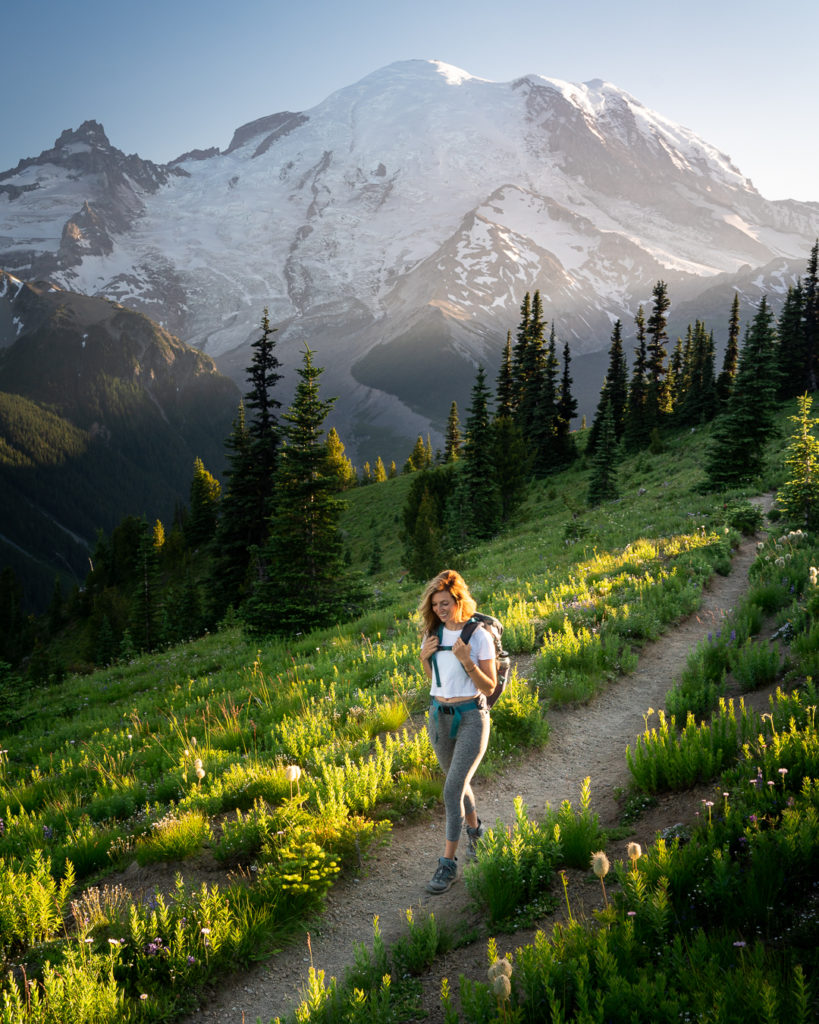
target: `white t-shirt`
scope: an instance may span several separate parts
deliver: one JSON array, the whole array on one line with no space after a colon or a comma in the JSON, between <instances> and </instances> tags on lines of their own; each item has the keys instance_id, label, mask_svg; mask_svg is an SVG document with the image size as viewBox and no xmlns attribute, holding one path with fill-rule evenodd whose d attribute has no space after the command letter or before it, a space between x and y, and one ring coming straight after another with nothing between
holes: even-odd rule
<instances>
[{"instance_id":1,"label":"white t-shirt","mask_svg":"<svg viewBox=\"0 0 819 1024\"><path fill-rule=\"evenodd\" d=\"M451 651L441 651L434 654L432 661L437 665L441 686L437 686L437 681L434 663L430 687L430 695L447 699L463 697L474 697L480 693L462 665ZM475 664L495 658L494 642L488 631L479 625L468 640L472 658ZM451 647L460 636L461 630L454 631L443 627L441 646Z\"/></svg>"}]
</instances>

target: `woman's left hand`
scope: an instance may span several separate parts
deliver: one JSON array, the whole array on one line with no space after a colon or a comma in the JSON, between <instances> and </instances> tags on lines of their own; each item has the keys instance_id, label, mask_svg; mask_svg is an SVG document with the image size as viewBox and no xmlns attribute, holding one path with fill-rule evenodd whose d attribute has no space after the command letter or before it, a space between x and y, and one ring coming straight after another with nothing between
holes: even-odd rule
<instances>
[{"instance_id":1,"label":"woman's left hand","mask_svg":"<svg viewBox=\"0 0 819 1024\"><path fill-rule=\"evenodd\" d=\"M461 664L466 667L472 664L473 662L470 646L459 637L452 646L452 652Z\"/></svg>"}]
</instances>

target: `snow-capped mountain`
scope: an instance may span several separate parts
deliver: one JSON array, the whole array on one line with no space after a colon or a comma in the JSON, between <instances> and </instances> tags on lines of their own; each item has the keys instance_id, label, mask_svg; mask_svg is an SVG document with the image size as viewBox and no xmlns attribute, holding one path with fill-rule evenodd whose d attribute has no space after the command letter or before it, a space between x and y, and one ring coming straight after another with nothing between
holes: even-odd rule
<instances>
[{"instance_id":1,"label":"snow-capped mountain","mask_svg":"<svg viewBox=\"0 0 819 1024\"><path fill-rule=\"evenodd\" d=\"M415 60L390 65L335 93L310 111L278 113L239 128L227 150L196 151L161 167L114 149L95 121L63 134L51 149L0 175L0 266L25 279L45 278L73 291L108 297L147 314L187 342L204 350L241 383L264 306L278 327L279 358L292 369L305 342L326 369L324 393L341 395L333 416L351 453L392 452L389 445L441 427L454 397L464 408L478 361L493 374L526 290L540 289L546 314L575 355L607 348L613 319L621 317L628 331L638 304L649 304L654 281L667 280L673 308L699 317L698 298L705 292L725 322L707 325L724 334L734 285L752 302L765 290L773 300L801 270L819 230L819 204L765 201L727 156L617 88L600 80L576 85L530 74L507 84L485 81L438 61Z\"/></svg>"}]
</instances>

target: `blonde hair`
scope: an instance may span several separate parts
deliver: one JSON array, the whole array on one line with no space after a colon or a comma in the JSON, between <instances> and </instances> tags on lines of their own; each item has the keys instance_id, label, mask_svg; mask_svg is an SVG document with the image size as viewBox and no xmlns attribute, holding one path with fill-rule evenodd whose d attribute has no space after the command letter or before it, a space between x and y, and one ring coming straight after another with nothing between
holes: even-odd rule
<instances>
[{"instance_id":1,"label":"blonde hair","mask_svg":"<svg viewBox=\"0 0 819 1024\"><path fill-rule=\"evenodd\" d=\"M463 622L469 619L477 609L477 605L461 575L456 570L444 570L431 580L425 588L418 606L418 613L422 621L422 635L435 635L441 620L432 608L432 599L435 594L444 590L448 591L456 605L456 614L459 621Z\"/></svg>"}]
</instances>

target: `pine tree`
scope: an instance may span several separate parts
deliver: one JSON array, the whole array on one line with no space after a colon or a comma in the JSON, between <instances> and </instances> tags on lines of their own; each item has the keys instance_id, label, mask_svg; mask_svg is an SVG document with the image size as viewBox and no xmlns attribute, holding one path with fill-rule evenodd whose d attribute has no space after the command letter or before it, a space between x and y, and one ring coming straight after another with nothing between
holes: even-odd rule
<instances>
[{"instance_id":1,"label":"pine tree","mask_svg":"<svg viewBox=\"0 0 819 1024\"><path fill-rule=\"evenodd\" d=\"M631 451L646 447L650 438L651 430L647 428L645 411L647 387L647 355L645 322L643 306L640 306L635 318L637 344L629 389L625 427L623 437L626 448Z\"/></svg>"},{"instance_id":2,"label":"pine tree","mask_svg":"<svg viewBox=\"0 0 819 1024\"><path fill-rule=\"evenodd\" d=\"M129 631L138 650L152 651L158 642L162 592L159 574L157 552L154 546L152 530L142 521L136 557L136 583L133 594L129 619Z\"/></svg>"},{"instance_id":3,"label":"pine tree","mask_svg":"<svg viewBox=\"0 0 819 1024\"><path fill-rule=\"evenodd\" d=\"M617 497L616 476L617 440L615 435L611 404L607 403L602 412L599 439L595 450L587 497L588 504L593 506Z\"/></svg>"},{"instance_id":4,"label":"pine tree","mask_svg":"<svg viewBox=\"0 0 819 1024\"><path fill-rule=\"evenodd\" d=\"M214 558L205 591L208 605L207 619L211 622L219 621L230 605L237 607L245 597L251 547L266 533L266 523L260 527L258 518L259 504L255 473L250 467L252 463L251 437L245 423L244 403L240 402L232 432L226 442L228 466L225 471L226 484L222 497L214 547Z\"/></svg>"},{"instance_id":5,"label":"pine tree","mask_svg":"<svg viewBox=\"0 0 819 1024\"><path fill-rule=\"evenodd\" d=\"M490 416L490 393L486 384L484 368L479 366L472 390L466 425L466 434L463 447L462 466L453 498L447 511L447 523L449 535L458 548L466 548L475 541L489 538L495 535L500 527L502 515L502 502L494 465L495 448Z\"/></svg>"},{"instance_id":6,"label":"pine tree","mask_svg":"<svg viewBox=\"0 0 819 1024\"><path fill-rule=\"evenodd\" d=\"M716 422L706 460L706 470L711 486L726 487L757 477L762 469L765 450L774 417L778 379L775 357L776 338L772 313L764 296L748 330L740 354L736 378L726 411Z\"/></svg>"},{"instance_id":7,"label":"pine tree","mask_svg":"<svg viewBox=\"0 0 819 1024\"><path fill-rule=\"evenodd\" d=\"M248 372L248 381L251 386L245 397L245 406L248 411L249 457L240 470L247 478L242 485L253 497L251 544L262 545L266 539L269 520L273 505L273 484L280 438L277 412L281 403L273 398L272 390L281 378L279 361L274 354L275 342L273 336L276 330L270 326L268 312L266 307L263 312L260 337L252 343L253 357Z\"/></svg>"},{"instance_id":8,"label":"pine tree","mask_svg":"<svg viewBox=\"0 0 819 1024\"><path fill-rule=\"evenodd\" d=\"M244 610L246 620L253 632L290 635L337 622L347 615L361 595L360 587L345 573L343 546L338 524L343 505L328 463L326 442L323 436L323 424L335 400L321 400L318 378L323 371L314 365L311 351L306 347L293 402L284 419L285 442L280 451L275 481L276 507L272 520L269 539L257 562L257 580Z\"/></svg>"},{"instance_id":9,"label":"pine tree","mask_svg":"<svg viewBox=\"0 0 819 1024\"><path fill-rule=\"evenodd\" d=\"M818 378L817 365L819 358L819 240L811 249L805 276L803 281L805 354L806 355L805 378L806 391L816 391Z\"/></svg>"},{"instance_id":10,"label":"pine tree","mask_svg":"<svg viewBox=\"0 0 819 1024\"><path fill-rule=\"evenodd\" d=\"M689 341L686 346L686 359L682 375L683 381L682 393L679 397L675 414L675 421L681 426L697 425L710 421L717 411L717 394L714 376L714 349L713 334L708 332L704 323L698 320L693 328L689 327Z\"/></svg>"},{"instance_id":11,"label":"pine tree","mask_svg":"<svg viewBox=\"0 0 819 1024\"><path fill-rule=\"evenodd\" d=\"M351 461L345 454L345 447L335 427L332 427L327 434L326 444L328 464L331 474L335 477L339 491L344 491L355 485L357 478L356 472Z\"/></svg>"},{"instance_id":12,"label":"pine tree","mask_svg":"<svg viewBox=\"0 0 819 1024\"><path fill-rule=\"evenodd\" d=\"M717 393L720 404L724 406L730 396L737 370L739 352L740 320L739 293L735 292L729 319L729 325L728 338L724 355L722 368L717 381Z\"/></svg>"},{"instance_id":13,"label":"pine tree","mask_svg":"<svg viewBox=\"0 0 819 1024\"><path fill-rule=\"evenodd\" d=\"M558 399L556 405L555 428L555 457L557 466L564 466L570 464L577 456L576 444L571 432L571 423L577 412L577 402L572 393L572 379L570 371L571 358L568 340L564 343L563 356L563 369Z\"/></svg>"},{"instance_id":14,"label":"pine tree","mask_svg":"<svg viewBox=\"0 0 819 1024\"><path fill-rule=\"evenodd\" d=\"M506 344L498 376L496 391L496 418L513 417L515 409L515 391L514 387L511 330L508 330Z\"/></svg>"},{"instance_id":15,"label":"pine tree","mask_svg":"<svg viewBox=\"0 0 819 1024\"><path fill-rule=\"evenodd\" d=\"M645 424L648 431L661 426L669 411L666 372L667 313L670 303L665 282L657 281L652 292L654 301L652 311L646 326L647 342L647 383L645 403Z\"/></svg>"},{"instance_id":16,"label":"pine tree","mask_svg":"<svg viewBox=\"0 0 819 1024\"><path fill-rule=\"evenodd\" d=\"M540 294L537 290L532 298L527 328L527 337L520 368L516 420L526 438L536 443L536 435L542 428L544 416L543 402L550 399L544 397L550 389L551 399L548 410L548 434L553 434L554 408L556 397L556 357L553 352L554 366L549 365L549 354L544 342L545 323L543 319Z\"/></svg>"},{"instance_id":17,"label":"pine tree","mask_svg":"<svg viewBox=\"0 0 819 1024\"><path fill-rule=\"evenodd\" d=\"M622 332L622 324L619 319L614 322L610 341L608 369L604 379L595 415L587 438L585 451L587 455L593 454L598 440L603 413L607 402L610 406L615 433L618 441L622 438L625 427L628 392L628 365L623 351Z\"/></svg>"},{"instance_id":18,"label":"pine tree","mask_svg":"<svg viewBox=\"0 0 819 1024\"><path fill-rule=\"evenodd\" d=\"M221 485L205 468L201 459L197 457L194 462L193 478L190 487L190 503L184 531L188 547L193 550L206 547L215 536L217 525Z\"/></svg>"},{"instance_id":19,"label":"pine tree","mask_svg":"<svg viewBox=\"0 0 819 1024\"><path fill-rule=\"evenodd\" d=\"M374 482L378 484L387 480L387 473L380 454L377 458L373 474Z\"/></svg>"},{"instance_id":20,"label":"pine tree","mask_svg":"<svg viewBox=\"0 0 819 1024\"><path fill-rule=\"evenodd\" d=\"M419 434L417 440L404 466L403 470L404 474L420 471L431 466L431 458L422 436Z\"/></svg>"},{"instance_id":21,"label":"pine tree","mask_svg":"<svg viewBox=\"0 0 819 1024\"><path fill-rule=\"evenodd\" d=\"M504 524L509 521L519 506L525 494L527 480L531 470L531 462L527 445L520 429L510 416L495 417L492 426L493 462L495 469L495 476L501 503L501 520Z\"/></svg>"},{"instance_id":22,"label":"pine tree","mask_svg":"<svg viewBox=\"0 0 819 1024\"><path fill-rule=\"evenodd\" d=\"M513 412L517 414L525 382L526 366L528 362L528 348L530 337L531 303L531 295L527 292L521 305L520 314L520 321L517 329L515 345L512 350L511 367L512 389L512 397L511 401Z\"/></svg>"},{"instance_id":23,"label":"pine tree","mask_svg":"<svg viewBox=\"0 0 819 1024\"><path fill-rule=\"evenodd\" d=\"M461 437L458 415L457 404L454 400L451 405L450 411L447 423L445 442L445 462L449 463L457 461L460 455Z\"/></svg>"},{"instance_id":24,"label":"pine tree","mask_svg":"<svg viewBox=\"0 0 819 1024\"><path fill-rule=\"evenodd\" d=\"M805 348L804 318L804 298L801 284L789 287L778 320L778 361L780 377L779 397L783 399L794 397L806 389L806 377L805 368L808 360Z\"/></svg>"},{"instance_id":25,"label":"pine tree","mask_svg":"<svg viewBox=\"0 0 819 1024\"><path fill-rule=\"evenodd\" d=\"M403 545L404 563L415 579L428 579L440 570L441 566L450 563L450 549L446 527L447 509L455 491L455 481L462 464L449 463L422 471L414 476L401 514L402 528L400 535ZM425 510L423 523L419 523L422 503L426 495L429 507ZM428 573L429 564L437 560L437 567Z\"/></svg>"},{"instance_id":26,"label":"pine tree","mask_svg":"<svg viewBox=\"0 0 819 1024\"><path fill-rule=\"evenodd\" d=\"M523 429L524 437L533 452L533 471L536 476L544 477L561 466L560 455L556 443L557 423L558 379L559 365L556 350L556 331L552 324L540 374L540 386L534 413L528 433Z\"/></svg>"},{"instance_id":27,"label":"pine tree","mask_svg":"<svg viewBox=\"0 0 819 1024\"><path fill-rule=\"evenodd\" d=\"M812 398L806 393L797 399L798 414L788 418L797 426L787 445L785 464L789 469L789 480L778 489L777 504L790 524L812 531L819 527L819 441L813 432L819 420L810 416Z\"/></svg>"},{"instance_id":28,"label":"pine tree","mask_svg":"<svg viewBox=\"0 0 819 1024\"><path fill-rule=\"evenodd\" d=\"M427 580L440 572L447 562L440 512L429 489L425 487L415 521L411 542L411 555L408 565L409 575L416 580Z\"/></svg>"}]
</instances>

